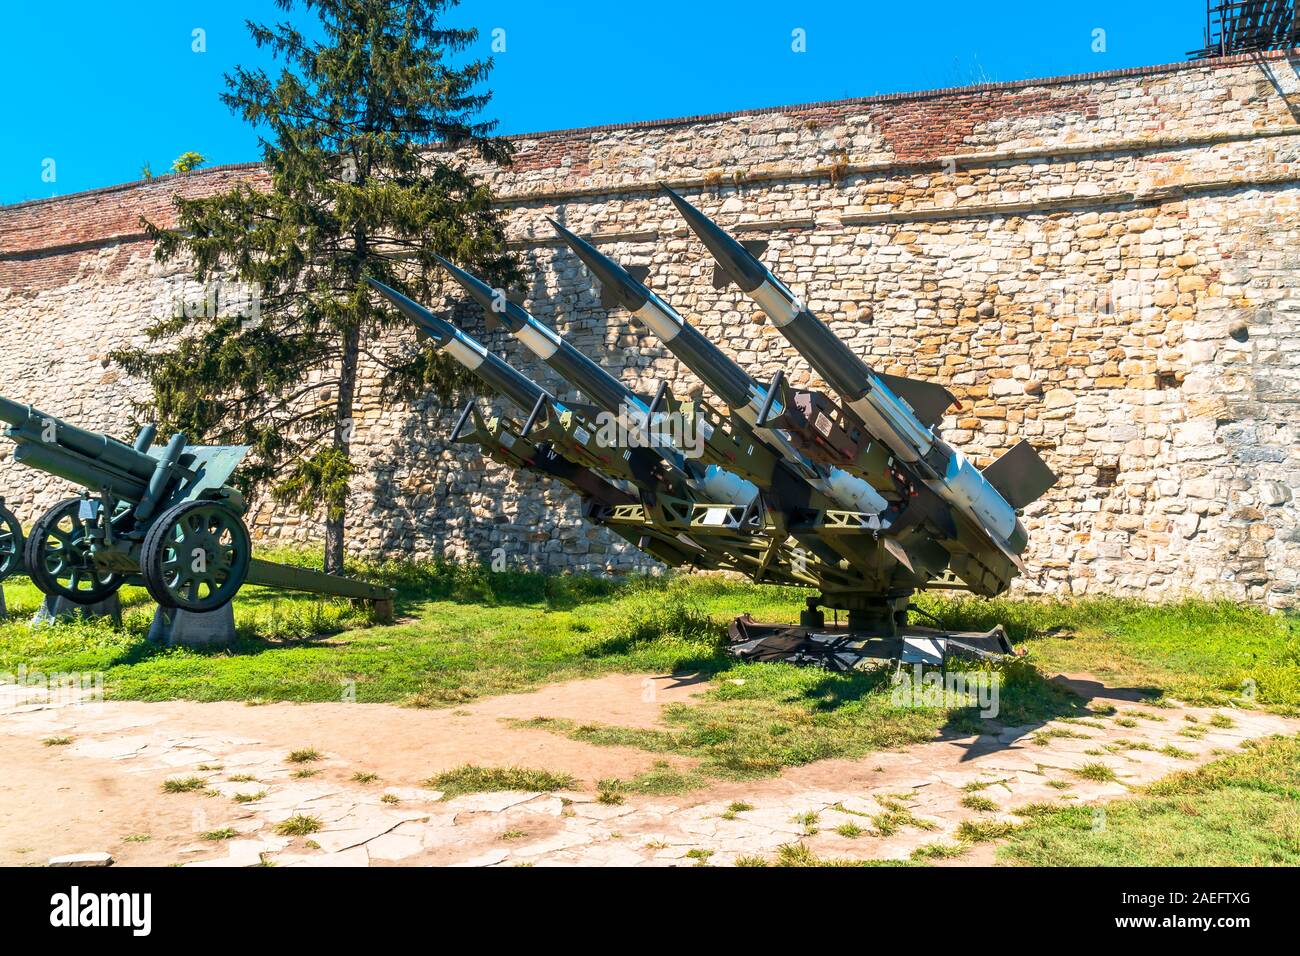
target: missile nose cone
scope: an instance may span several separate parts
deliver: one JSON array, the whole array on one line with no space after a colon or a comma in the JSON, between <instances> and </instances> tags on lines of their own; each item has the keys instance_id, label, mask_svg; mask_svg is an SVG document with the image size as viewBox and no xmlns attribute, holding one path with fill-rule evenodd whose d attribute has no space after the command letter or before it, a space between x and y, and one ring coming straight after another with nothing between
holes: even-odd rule
<instances>
[{"instance_id":1,"label":"missile nose cone","mask_svg":"<svg viewBox=\"0 0 1300 956\"><path fill-rule=\"evenodd\" d=\"M744 292L748 293L759 287L769 276L768 270L743 246L668 186L661 186L663 190L684 218L687 224L707 248L720 266Z\"/></svg>"},{"instance_id":2,"label":"missile nose cone","mask_svg":"<svg viewBox=\"0 0 1300 956\"><path fill-rule=\"evenodd\" d=\"M516 332L526 324L526 318L520 312L519 307L506 298L504 290L494 289L486 283L440 256L433 256L486 312L489 316L505 324L511 332ZM488 327L492 328L490 321Z\"/></svg>"},{"instance_id":3,"label":"missile nose cone","mask_svg":"<svg viewBox=\"0 0 1300 956\"><path fill-rule=\"evenodd\" d=\"M379 281L365 276L365 281L390 301L408 318L428 332L441 346L453 337L454 333L451 325L408 297Z\"/></svg>"},{"instance_id":4,"label":"missile nose cone","mask_svg":"<svg viewBox=\"0 0 1300 956\"><path fill-rule=\"evenodd\" d=\"M546 217L560 236L581 259L601 285L602 303L607 308L615 304L620 305L629 311L634 312L641 308L649 299L649 291L616 262L600 252L590 243L573 233L552 218Z\"/></svg>"}]
</instances>

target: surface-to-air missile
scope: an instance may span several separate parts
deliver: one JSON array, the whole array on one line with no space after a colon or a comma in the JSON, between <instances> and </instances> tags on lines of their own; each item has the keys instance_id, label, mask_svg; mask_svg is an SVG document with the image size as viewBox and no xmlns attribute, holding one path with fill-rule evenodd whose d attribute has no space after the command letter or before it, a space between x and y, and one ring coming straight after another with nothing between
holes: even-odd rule
<instances>
[{"instance_id":1,"label":"surface-to-air missile","mask_svg":"<svg viewBox=\"0 0 1300 956\"><path fill-rule=\"evenodd\" d=\"M695 489L708 500L744 505L750 503L759 491L753 484L717 464L687 457L687 453L701 456L702 449L682 449L672 442L673 432L656 429L656 416L661 424L665 414L640 396L513 301L481 280L440 257L443 266L483 309L489 322L503 325L543 362L607 413L622 416L639 434L639 440L656 449L675 467L687 472ZM696 436L701 443L708 440L703 433ZM702 432L714 431L705 423Z\"/></svg>"},{"instance_id":2,"label":"surface-to-air missile","mask_svg":"<svg viewBox=\"0 0 1300 956\"><path fill-rule=\"evenodd\" d=\"M350 598L374 604L381 617L392 614L392 590L351 579L254 559L241 494L227 482L247 451L245 447L188 445L185 435L176 432L164 445L155 445L156 427L146 424L131 445L76 426L31 407L0 397L0 421L8 425L3 434L16 443L14 461L85 488L81 496L64 499L35 521L23 545L23 566L35 585L48 596L87 606L106 600L124 584L141 584L162 608L206 613L225 607L245 583ZM3 550L11 557L12 543Z\"/></svg>"},{"instance_id":3,"label":"surface-to-air missile","mask_svg":"<svg viewBox=\"0 0 1300 956\"><path fill-rule=\"evenodd\" d=\"M652 399L636 393L513 300L450 262L442 264L487 314L489 327L503 326L602 414L630 411L644 424L670 413L696 414L706 425L695 458L674 442L656 443L635 474L627 469L628 453L610 459L574 440L574 428L591 431L593 408L569 408L451 324L385 286L372 283L447 351L530 415L524 438L544 413L551 452L641 500L636 504L611 502L579 489L590 502L584 514L671 564L684 563L658 545L683 537L710 557L692 564L741 570L757 581L798 582L819 588L800 621L807 631L825 626L820 607L846 609L853 632L890 635L906 622L907 598L919 589L960 589L988 596L1003 592L1020 569L1027 536L1017 511L1044 493L1056 479L1025 441L982 472L935 432L955 398L941 385L878 373L861 360L747 249L671 191L669 196L719 263L715 284L735 283L752 298L830 388L829 393L789 385L780 371L768 385L758 382L645 284L648 271L624 267L557 222L551 224L597 280L604 308L624 307L722 402L721 413L704 401L681 401L663 383ZM456 432L472 412L467 405Z\"/></svg>"},{"instance_id":4,"label":"surface-to-air missile","mask_svg":"<svg viewBox=\"0 0 1300 956\"><path fill-rule=\"evenodd\" d=\"M743 483L722 475L705 482L695 475L692 461L640 444L633 448L603 439L605 430L595 419L599 410L566 404L487 349L473 337L387 285L369 278L367 282L401 311L442 350L529 416L523 426L501 415L483 419L472 400L462 412L448 440L481 445L494 460L559 479L584 498L584 517L607 528L668 565L756 572L771 544L741 531L747 500ZM812 583L808 575L778 565L771 570L772 579L790 583ZM472 417L477 422L473 432L464 427ZM704 498L712 491L721 494L720 500ZM606 400L624 397L596 392Z\"/></svg>"},{"instance_id":5,"label":"surface-to-air missile","mask_svg":"<svg viewBox=\"0 0 1300 956\"><path fill-rule=\"evenodd\" d=\"M876 373L807 308L804 303L747 249L672 190L664 191L717 262L720 272L737 285L760 309L846 404L856 423L887 448L895 458L948 505L956 521L971 526L1021 570L1020 557L1029 540L1016 512L1052 488L1057 479L1029 442L1023 440L983 471L933 431L954 399L946 389L930 383Z\"/></svg>"},{"instance_id":6,"label":"surface-to-air missile","mask_svg":"<svg viewBox=\"0 0 1300 956\"><path fill-rule=\"evenodd\" d=\"M707 527L710 538L730 528L760 528L764 551L772 549L771 540L796 554L801 568L814 563L821 584L855 586L861 582L850 566L861 549L849 549L782 519L781 508L831 508L835 503L808 484L802 474L782 459L783 452L762 443L742 416L723 418L703 403L679 401L662 384L652 399L643 399L504 294L443 259L443 265L489 316L489 324L502 324L554 371L610 413L631 411L630 418L645 422L675 414L681 424L668 434L693 433L700 458L706 465L693 484L706 500L689 508L669 508L658 516L661 525L695 535ZM748 571L776 579L782 576L770 560L750 560ZM875 511L856 518L857 530L879 528ZM648 521L650 515L607 514L609 523ZM718 501L747 505L743 510L721 513L715 506ZM764 492L769 505L760 509L759 488ZM851 523L847 521L840 534L848 534Z\"/></svg>"}]
</instances>

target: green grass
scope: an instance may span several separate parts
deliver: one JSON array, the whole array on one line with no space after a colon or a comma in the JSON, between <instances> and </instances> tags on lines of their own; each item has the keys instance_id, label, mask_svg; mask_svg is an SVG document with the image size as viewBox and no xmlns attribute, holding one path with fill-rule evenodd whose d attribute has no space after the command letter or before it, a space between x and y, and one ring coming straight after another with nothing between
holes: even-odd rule
<instances>
[{"instance_id":1,"label":"green grass","mask_svg":"<svg viewBox=\"0 0 1300 956\"><path fill-rule=\"evenodd\" d=\"M960 857L970 848L966 845L962 844L932 843L917 848L911 854L911 860L916 861L925 861L941 859L950 859Z\"/></svg>"},{"instance_id":2,"label":"green grass","mask_svg":"<svg viewBox=\"0 0 1300 956\"><path fill-rule=\"evenodd\" d=\"M321 754L314 749L307 748L292 751L287 755L287 760L292 763L305 763L317 761L321 759Z\"/></svg>"},{"instance_id":3,"label":"green grass","mask_svg":"<svg viewBox=\"0 0 1300 956\"><path fill-rule=\"evenodd\" d=\"M42 744L47 747L64 746L70 745L73 741L73 738L69 736L54 736L43 739Z\"/></svg>"},{"instance_id":4,"label":"green grass","mask_svg":"<svg viewBox=\"0 0 1300 956\"><path fill-rule=\"evenodd\" d=\"M912 865L907 861L878 860L829 859L819 857L803 843L790 843L779 847L775 858L771 860L757 856L737 858L737 865L751 866L808 867L844 867L905 866Z\"/></svg>"},{"instance_id":5,"label":"green grass","mask_svg":"<svg viewBox=\"0 0 1300 956\"><path fill-rule=\"evenodd\" d=\"M620 797L632 794L654 796L682 794L706 785L707 781L703 776L692 771L675 769L668 761L656 760L651 769L627 781L614 778L599 781L598 789Z\"/></svg>"},{"instance_id":6,"label":"green grass","mask_svg":"<svg viewBox=\"0 0 1300 956\"><path fill-rule=\"evenodd\" d=\"M748 679L751 673L721 652L725 625L733 617L748 610L761 620L794 621L807 591L688 576L617 581L583 576L547 576L436 562L354 562L349 569L398 589L398 623L381 627L349 603L247 587L234 604L239 640L229 649L160 648L144 640L153 609L141 588L123 588L125 615L121 629L102 621L81 621L31 630L23 619L39 604L39 594L24 578L5 582L13 617L0 623L0 673L21 667L46 672L103 672L109 698L155 700L335 701L354 691L356 700L444 706L558 680L616 672L699 671ZM1199 703L1225 704L1253 685L1258 703L1282 712L1300 712L1300 620L1229 602L1191 600L1155 607L1132 601L1104 599L1065 601L963 599L924 595L917 602L947 626L981 630L1001 622L1041 672L1090 671L1110 684ZM319 554L263 550L263 557L310 566ZM859 692L850 678L829 678L821 689L844 698Z\"/></svg>"},{"instance_id":7,"label":"green grass","mask_svg":"<svg viewBox=\"0 0 1300 956\"><path fill-rule=\"evenodd\" d=\"M1010 822L985 820L967 820L961 822L955 832L955 836L961 841L967 843L975 843L998 839L1006 836L1016 829L1016 825Z\"/></svg>"},{"instance_id":8,"label":"green grass","mask_svg":"<svg viewBox=\"0 0 1300 956\"><path fill-rule=\"evenodd\" d=\"M444 801L469 793L511 791L544 792L575 789L577 782L571 775L553 773L549 771L517 767L484 767L465 765L429 778L424 785L429 788L442 791Z\"/></svg>"},{"instance_id":9,"label":"green grass","mask_svg":"<svg viewBox=\"0 0 1300 956\"><path fill-rule=\"evenodd\" d=\"M990 799L973 794L971 794L962 798L960 802L963 807L980 812L994 812L998 809L998 805Z\"/></svg>"},{"instance_id":10,"label":"green grass","mask_svg":"<svg viewBox=\"0 0 1300 956\"><path fill-rule=\"evenodd\" d=\"M1277 614L1234 601L1191 599L1156 606L1128 599L1096 598L1054 602L1007 599L946 598L926 595L916 602L939 618L943 626L987 629L1001 622L1015 644L1025 644L1033 661L1047 672L1089 672L1110 685L1135 688L1158 698L1165 695L1199 705L1223 704L1241 698L1252 682L1257 703L1282 713L1300 713L1300 616Z\"/></svg>"},{"instance_id":11,"label":"green grass","mask_svg":"<svg viewBox=\"0 0 1300 956\"><path fill-rule=\"evenodd\" d=\"M697 699L663 707L663 726L643 729L545 718L522 723L597 745L630 746L689 762L662 763L630 781L606 781L605 798L685 792L717 779L750 779L826 758L851 758L949 735L967 735L991 729L969 708L894 706L885 671L841 674L783 664L744 664L724 654L725 623L746 610L762 620L794 621L807 591L694 576L613 581L589 577L491 573L482 567L392 562L351 567L398 589L398 624L376 627L366 614L345 603L246 588L235 603L239 642L219 651L156 647L144 639L152 609L141 589L124 589L125 619L120 629L104 621L79 621L31 630L22 620L39 599L27 581L6 583L14 618L0 623L0 671L103 672L109 698L153 700L335 701L354 693L355 699L440 707L556 681L612 673L696 672L715 679ZM1060 671L1091 672L1111 686L1133 688L1145 696L1148 710L1125 710L1120 727L1164 718L1149 711L1170 697L1201 704L1254 703L1282 713L1300 713L1300 619L1227 602L1189 600L1158 607L1122 600L983 600L922 596L917 602L951 628L984 629L1001 622L1028 656L990 667L1002 676L1000 725L1070 722L1041 729L1039 738L1084 737L1104 708L1088 706L1046 677ZM464 767L429 782L449 795L504 788L548 791L576 786L572 779L525 769ZM878 831L905 825L904 811L889 810L872 823ZM1185 736L1228 725L1226 717L1181 728ZM280 553L271 558L309 564L312 555ZM307 762L321 755L307 748L290 756ZM1185 759L1191 753L1168 746L1161 752Z\"/></svg>"},{"instance_id":12,"label":"green grass","mask_svg":"<svg viewBox=\"0 0 1300 956\"><path fill-rule=\"evenodd\" d=\"M197 791L205 787L207 782L202 778L195 776L168 779L161 785L164 793L180 793Z\"/></svg>"},{"instance_id":13,"label":"green grass","mask_svg":"<svg viewBox=\"0 0 1300 956\"><path fill-rule=\"evenodd\" d=\"M1007 834L1008 840L999 850L1000 861L1025 865L1094 866L1294 866L1300 864L1300 738L1272 738L1258 741L1243 750L1190 771L1179 772L1143 789L1138 796L1105 804L1104 827L1095 827L1092 807L1054 807L1032 814L1028 822Z\"/></svg>"},{"instance_id":14,"label":"green grass","mask_svg":"<svg viewBox=\"0 0 1300 956\"><path fill-rule=\"evenodd\" d=\"M200 837L202 840L215 842L233 839L239 836L239 831L228 827L226 828L204 832Z\"/></svg>"},{"instance_id":15,"label":"green grass","mask_svg":"<svg viewBox=\"0 0 1300 956\"><path fill-rule=\"evenodd\" d=\"M304 836L319 831L323 825L317 817L300 814L295 814L276 824L275 829L276 833L283 836Z\"/></svg>"},{"instance_id":16,"label":"green grass","mask_svg":"<svg viewBox=\"0 0 1300 956\"><path fill-rule=\"evenodd\" d=\"M653 752L677 754L699 760L699 773L729 779L746 779L774 774L785 768L824 759L859 757L874 751L932 740L938 733L971 734L988 728L967 708L897 706L892 702L887 670L841 674L783 664L734 664L727 670L727 677L692 703L666 705L660 713L666 728L631 728L553 718L539 718L513 722L515 726L543 729L581 741L599 745L635 747ZM1087 711L1084 703L1019 660L986 666L1002 674L1001 719L1012 724Z\"/></svg>"},{"instance_id":17,"label":"green grass","mask_svg":"<svg viewBox=\"0 0 1300 956\"><path fill-rule=\"evenodd\" d=\"M1075 775L1081 778L1098 782L1108 782L1117 780L1116 774L1109 766L1096 762L1090 762L1072 770Z\"/></svg>"}]
</instances>

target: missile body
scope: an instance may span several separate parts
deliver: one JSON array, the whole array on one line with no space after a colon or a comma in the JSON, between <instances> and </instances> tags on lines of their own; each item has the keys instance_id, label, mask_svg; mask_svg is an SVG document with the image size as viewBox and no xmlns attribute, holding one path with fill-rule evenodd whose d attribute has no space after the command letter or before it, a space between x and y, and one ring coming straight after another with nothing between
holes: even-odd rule
<instances>
[{"instance_id":1,"label":"missile body","mask_svg":"<svg viewBox=\"0 0 1300 956\"><path fill-rule=\"evenodd\" d=\"M607 293L645 325L764 441L777 450L784 461L810 485L846 509L879 515L889 504L869 483L839 468L819 466L797 449L783 430L758 426L760 414L767 403L767 391L747 374L706 337L686 321L669 305L630 275L617 263L559 224L551 221L557 231L589 268Z\"/></svg>"},{"instance_id":2,"label":"missile body","mask_svg":"<svg viewBox=\"0 0 1300 956\"><path fill-rule=\"evenodd\" d=\"M617 449L606 449L596 441L588 420L488 350L473 338L395 290L372 279L366 280L409 318L432 337L437 345L520 408L533 414L544 408L552 409L555 422L546 426L547 431L566 456L575 458L579 463L650 490L662 487L677 495L688 480L686 475L647 448L626 449L620 455Z\"/></svg>"},{"instance_id":3,"label":"missile body","mask_svg":"<svg viewBox=\"0 0 1300 956\"><path fill-rule=\"evenodd\" d=\"M492 388L503 395L521 409L530 412L540 401L559 406L558 400L543 388L491 353L481 344L450 323L440 319L407 297L388 286L373 279L366 279L368 283L393 303L409 319L433 338L437 348L448 353L463 366L477 375Z\"/></svg>"},{"instance_id":4,"label":"missile body","mask_svg":"<svg viewBox=\"0 0 1300 956\"><path fill-rule=\"evenodd\" d=\"M540 359L606 411L616 415L626 408L637 422L650 424L651 418L649 406L624 384L520 306L472 275L440 257L439 261L457 281L486 312L504 325ZM747 504L757 495L758 489L753 484L715 464L700 466L683 456L679 450L652 441L648 434L643 437L646 445L654 444L675 467L691 475L691 483L704 497L711 501Z\"/></svg>"},{"instance_id":5,"label":"missile body","mask_svg":"<svg viewBox=\"0 0 1300 956\"><path fill-rule=\"evenodd\" d=\"M782 334L841 397L869 433L885 444L899 460L909 465L942 499L973 519L1000 545L1017 556L1027 544L1027 534L1013 507L962 453L935 435L932 427L952 399L942 387L878 374L805 307L801 300L747 249L674 192L666 189L671 200L721 268L772 321ZM914 389L911 403L897 393L904 388ZM930 425L918 418L917 408L926 408Z\"/></svg>"}]
</instances>

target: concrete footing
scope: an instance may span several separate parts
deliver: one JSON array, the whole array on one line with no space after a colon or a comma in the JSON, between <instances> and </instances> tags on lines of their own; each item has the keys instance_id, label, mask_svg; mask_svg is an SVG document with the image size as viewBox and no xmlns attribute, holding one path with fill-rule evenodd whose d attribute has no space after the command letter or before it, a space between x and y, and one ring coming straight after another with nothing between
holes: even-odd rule
<instances>
[{"instance_id":1,"label":"concrete footing","mask_svg":"<svg viewBox=\"0 0 1300 956\"><path fill-rule=\"evenodd\" d=\"M217 611L197 613L179 609L157 608L148 635L149 641L170 646L181 645L192 647L212 647L232 643L236 638L235 622L232 604L228 603Z\"/></svg>"},{"instance_id":2,"label":"concrete footing","mask_svg":"<svg viewBox=\"0 0 1300 956\"><path fill-rule=\"evenodd\" d=\"M64 598L47 595L31 621L32 625L50 624L62 619L66 619L80 615L91 618L109 617L115 624L120 625L122 620L122 609L119 595L115 593L102 601L88 605L75 603Z\"/></svg>"}]
</instances>

